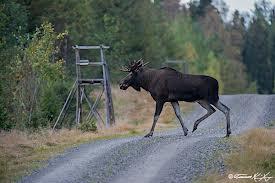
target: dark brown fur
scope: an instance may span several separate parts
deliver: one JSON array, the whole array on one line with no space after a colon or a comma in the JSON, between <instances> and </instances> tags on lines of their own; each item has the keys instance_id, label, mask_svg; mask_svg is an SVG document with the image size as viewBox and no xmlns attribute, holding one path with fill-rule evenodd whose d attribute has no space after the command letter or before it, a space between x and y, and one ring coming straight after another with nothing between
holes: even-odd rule
<instances>
[{"instance_id":1,"label":"dark brown fur","mask_svg":"<svg viewBox=\"0 0 275 183\"><path fill-rule=\"evenodd\" d=\"M150 93L153 98L156 102L156 110L154 118L154 122L150 133L145 136L147 137L152 136L156 122L162 110L164 102L171 102L174 108L176 114L183 128L185 135L187 135L187 129L184 125L179 112L179 108L178 101L197 102L208 111L208 113L196 121L194 125L193 132L197 129L198 124L203 120L215 112L215 109L210 105L213 105L220 110L226 115L227 121L227 136L231 134L230 127L229 108L220 102L219 101L218 90L219 88L217 80L209 76L201 75L196 75L184 74L177 71L171 68L166 67L159 69L151 69L143 67L139 67L139 68L135 70L130 72L120 83L120 89L126 90L130 86L138 91L142 88Z\"/></svg>"}]
</instances>

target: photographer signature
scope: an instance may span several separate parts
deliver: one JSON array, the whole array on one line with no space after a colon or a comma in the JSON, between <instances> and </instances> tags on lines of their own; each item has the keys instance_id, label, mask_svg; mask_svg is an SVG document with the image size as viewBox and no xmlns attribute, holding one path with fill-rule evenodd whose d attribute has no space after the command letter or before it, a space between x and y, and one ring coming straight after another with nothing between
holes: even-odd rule
<instances>
[{"instance_id":1,"label":"photographer signature","mask_svg":"<svg viewBox=\"0 0 275 183\"><path fill-rule=\"evenodd\" d=\"M255 181L256 182L264 181L267 182L272 179L275 178L275 177L273 177L269 175L271 173L269 172L264 174L260 173L256 173L252 175L244 174L229 174L228 177L230 179L251 179Z\"/></svg>"}]
</instances>

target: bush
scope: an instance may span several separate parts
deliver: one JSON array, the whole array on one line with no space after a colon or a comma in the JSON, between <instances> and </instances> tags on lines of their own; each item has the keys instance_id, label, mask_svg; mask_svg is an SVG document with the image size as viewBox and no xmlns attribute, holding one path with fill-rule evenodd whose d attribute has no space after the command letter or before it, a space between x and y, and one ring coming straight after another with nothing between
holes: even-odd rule
<instances>
[{"instance_id":1,"label":"bush","mask_svg":"<svg viewBox=\"0 0 275 183\"><path fill-rule=\"evenodd\" d=\"M9 120L8 121L7 115L4 110L6 110L2 108L4 107L0 107L0 131L2 130L6 130L6 131L10 130L15 126L13 122Z\"/></svg>"},{"instance_id":2,"label":"bush","mask_svg":"<svg viewBox=\"0 0 275 183\"><path fill-rule=\"evenodd\" d=\"M0 99L0 122L1 120L0 127L0 131L1 129L5 130L9 130L11 128L11 124L8 123L7 117L6 110L4 106L4 101L3 103Z\"/></svg>"},{"instance_id":3,"label":"bush","mask_svg":"<svg viewBox=\"0 0 275 183\"><path fill-rule=\"evenodd\" d=\"M39 108L40 108L42 116L41 117L46 119L50 124L52 126L56 119L59 114L60 111L69 92L69 84L63 81L57 81L51 84L46 87L44 87L43 92L41 96L41 100Z\"/></svg>"},{"instance_id":4,"label":"bush","mask_svg":"<svg viewBox=\"0 0 275 183\"><path fill-rule=\"evenodd\" d=\"M81 123L78 128L79 129L83 132L95 132L97 131L96 120L94 119L90 119L92 120L88 120Z\"/></svg>"},{"instance_id":5,"label":"bush","mask_svg":"<svg viewBox=\"0 0 275 183\"><path fill-rule=\"evenodd\" d=\"M57 34L54 30L52 24L48 23L43 23L41 27L36 29L30 40L28 40L26 46L21 49L22 53L16 55L15 64L12 65L11 72L14 77L15 85L12 92L12 99L13 97L12 105L13 109L9 114L14 120L17 128L22 129L26 128L31 129L37 129L51 126L51 122L53 122L58 114L62 106L67 94L67 90L66 83L63 82L64 74L63 60L59 56L60 52L59 45L66 33Z\"/></svg>"}]
</instances>

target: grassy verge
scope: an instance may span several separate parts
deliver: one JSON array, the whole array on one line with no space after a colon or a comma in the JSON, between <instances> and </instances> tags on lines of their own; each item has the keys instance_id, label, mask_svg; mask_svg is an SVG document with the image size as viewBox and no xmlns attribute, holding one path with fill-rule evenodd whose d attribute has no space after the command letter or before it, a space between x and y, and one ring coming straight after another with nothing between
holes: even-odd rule
<instances>
[{"instance_id":1,"label":"grassy verge","mask_svg":"<svg viewBox=\"0 0 275 183\"><path fill-rule=\"evenodd\" d=\"M225 156L225 162L228 170L224 175L220 175L216 173L209 174L202 178L197 182L204 183L211 183L215 182L224 183L250 183L255 181L251 179L229 179L228 176L230 174L234 175L237 174L244 174L253 175L257 173L262 173L261 178L265 172L266 173L270 172L269 176L275 177L275 129L254 129L239 137L234 138L233 141L237 143L238 148L234 150L230 153ZM275 182L275 178L268 181L269 182ZM258 181L259 182L265 182L264 180Z\"/></svg>"},{"instance_id":2,"label":"grassy verge","mask_svg":"<svg viewBox=\"0 0 275 183\"><path fill-rule=\"evenodd\" d=\"M2 133L0 139L1 146L0 147L0 182L12 182L17 180L21 176L27 173L36 168L41 167L46 160L55 155L62 152L68 148L76 146L83 143L90 142L94 140L117 138L122 137L126 137L134 135L141 133L141 131L135 130L131 128L125 130L125 126L121 127L118 126L111 129L106 130L95 133L90 133L86 132L84 133L79 130L62 130L51 135L51 131L42 131L39 133L32 134L28 134L24 132L17 131L13 131L8 133Z\"/></svg>"},{"instance_id":3,"label":"grassy verge","mask_svg":"<svg viewBox=\"0 0 275 183\"><path fill-rule=\"evenodd\" d=\"M44 162L51 157L63 152L67 149L83 143L89 142L94 140L127 137L140 134L144 134L149 131L152 124L152 120L155 106L154 107L154 102L151 97L144 91L139 93L132 91L122 92L117 89L113 89L113 93L116 121L116 125L109 129L99 129L97 133L83 132L76 129L70 130L64 129L52 134L50 130L45 130L35 133L31 133L19 131L3 132L0 133L0 182L14 182L21 176L26 174L39 167L43 166ZM170 128L174 128L176 124L174 121L175 116L171 106L170 105L166 105L158 123L156 129L158 131ZM192 109L192 105L184 103L182 104L182 111L189 111Z\"/></svg>"}]
</instances>

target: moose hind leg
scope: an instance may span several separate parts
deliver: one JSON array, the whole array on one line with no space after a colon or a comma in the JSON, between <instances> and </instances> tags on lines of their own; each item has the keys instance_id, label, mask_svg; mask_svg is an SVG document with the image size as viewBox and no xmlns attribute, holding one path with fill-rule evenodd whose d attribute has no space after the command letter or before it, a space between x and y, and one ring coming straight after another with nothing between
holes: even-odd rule
<instances>
[{"instance_id":1,"label":"moose hind leg","mask_svg":"<svg viewBox=\"0 0 275 183\"><path fill-rule=\"evenodd\" d=\"M202 100L204 101L198 101L198 102L201 106L207 110L207 114L206 114L197 120L195 121L193 129L192 133L193 132L197 129L197 128L200 122L201 122L207 118L211 115L216 111L210 104L208 101Z\"/></svg>"},{"instance_id":2,"label":"moose hind leg","mask_svg":"<svg viewBox=\"0 0 275 183\"><path fill-rule=\"evenodd\" d=\"M231 135L230 122L230 108L229 108L225 105L219 101L217 103L213 104L214 106L222 112L223 112L226 117L227 125L227 132L226 137L229 137L230 133Z\"/></svg>"},{"instance_id":3,"label":"moose hind leg","mask_svg":"<svg viewBox=\"0 0 275 183\"><path fill-rule=\"evenodd\" d=\"M188 130L185 126L182 119L180 112L180 107L178 102L171 102L172 105L175 113L178 119L179 120L184 132L185 137L186 136L188 132Z\"/></svg>"},{"instance_id":4,"label":"moose hind leg","mask_svg":"<svg viewBox=\"0 0 275 183\"><path fill-rule=\"evenodd\" d=\"M153 136L154 129L160 114L161 114L161 112L163 108L164 102L157 101L156 104L155 112L153 122L153 124L150 131L146 136L145 134L145 137L149 137Z\"/></svg>"}]
</instances>

